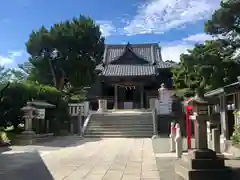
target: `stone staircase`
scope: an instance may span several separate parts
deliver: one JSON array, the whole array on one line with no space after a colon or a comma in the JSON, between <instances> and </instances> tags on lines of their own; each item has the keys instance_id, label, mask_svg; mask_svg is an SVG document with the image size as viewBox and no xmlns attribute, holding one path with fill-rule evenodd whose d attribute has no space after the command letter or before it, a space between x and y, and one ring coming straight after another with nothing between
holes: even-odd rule
<instances>
[{"instance_id":1,"label":"stone staircase","mask_svg":"<svg viewBox=\"0 0 240 180\"><path fill-rule=\"evenodd\" d=\"M88 123L88 124L84 133L84 137L151 137L153 134L153 117L151 112L108 112L110 113L98 114L92 114L91 118Z\"/></svg>"}]
</instances>

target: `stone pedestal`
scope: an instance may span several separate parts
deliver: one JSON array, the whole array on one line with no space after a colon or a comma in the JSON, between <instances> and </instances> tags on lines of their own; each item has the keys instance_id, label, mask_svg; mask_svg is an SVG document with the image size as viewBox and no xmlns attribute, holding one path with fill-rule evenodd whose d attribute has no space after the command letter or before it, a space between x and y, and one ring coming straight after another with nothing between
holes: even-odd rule
<instances>
[{"instance_id":1,"label":"stone pedestal","mask_svg":"<svg viewBox=\"0 0 240 180\"><path fill-rule=\"evenodd\" d=\"M229 168L225 167L224 159L223 158L219 158L214 151L207 149L203 150L197 150L190 152L186 155L183 155L181 159L175 164L176 179L183 180L224 180L231 179L231 171Z\"/></svg>"},{"instance_id":2,"label":"stone pedestal","mask_svg":"<svg viewBox=\"0 0 240 180\"><path fill-rule=\"evenodd\" d=\"M17 136L17 144L22 145L31 145L36 142L36 133L34 131L28 130L26 130L22 132L22 134Z\"/></svg>"}]
</instances>

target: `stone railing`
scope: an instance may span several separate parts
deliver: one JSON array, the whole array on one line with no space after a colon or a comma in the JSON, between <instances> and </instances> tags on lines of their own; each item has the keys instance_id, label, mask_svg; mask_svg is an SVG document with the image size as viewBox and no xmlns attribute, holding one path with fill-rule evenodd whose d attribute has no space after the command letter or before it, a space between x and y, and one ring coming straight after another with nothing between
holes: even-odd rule
<instances>
[{"instance_id":1,"label":"stone railing","mask_svg":"<svg viewBox=\"0 0 240 180\"><path fill-rule=\"evenodd\" d=\"M81 115L86 117L87 115L88 117L89 111L89 102L87 101L80 103L69 103L68 106L69 110L69 114L72 116L78 116L80 111L81 113Z\"/></svg>"}]
</instances>

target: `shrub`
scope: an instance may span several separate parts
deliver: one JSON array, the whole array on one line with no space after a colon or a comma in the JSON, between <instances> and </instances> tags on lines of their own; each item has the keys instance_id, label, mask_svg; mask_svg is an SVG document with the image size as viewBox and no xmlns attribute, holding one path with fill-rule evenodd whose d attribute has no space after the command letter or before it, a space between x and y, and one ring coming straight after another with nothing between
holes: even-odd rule
<instances>
[{"instance_id":1,"label":"shrub","mask_svg":"<svg viewBox=\"0 0 240 180\"><path fill-rule=\"evenodd\" d=\"M232 142L234 145L239 144L240 144L240 123L237 123L234 127L234 131L232 137L231 138Z\"/></svg>"},{"instance_id":2,"label":"shrub","mask_svg":"<svg viewBox=\"0 0 240 180\"><path fill-rule=\"evenodd\" d=\"M31 82L26 81L21 83L14 83L9 86L4 92L3 97L0 104L0 126L7 126L7 124L12 124L17 130L18 125L23 122L23 113L21 109L26 103L27 101L36 100L44 100L52 104L56 105L56 108L46 111L46 117L50 122L50 127L52 131L58 131L57 128L63 128L61 124L64 121L68 121L69 119L67 103L62 100L60 91L53 87Z\"/></svg>"}]
</instances>

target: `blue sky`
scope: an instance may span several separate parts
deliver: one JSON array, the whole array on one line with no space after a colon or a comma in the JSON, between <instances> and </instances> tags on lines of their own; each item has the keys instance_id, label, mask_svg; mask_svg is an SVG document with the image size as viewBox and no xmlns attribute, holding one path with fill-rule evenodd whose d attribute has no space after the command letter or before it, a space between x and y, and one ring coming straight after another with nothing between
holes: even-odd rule
<instances>
[{"instance_id":1,"label":"blue sky","mask_svg":"<svg viewBox=\"0 0 240 180\"><path fill-rule=\"evenodd\" d=\"M123 44L128 42L133 43L144 43L155 42L159 43L162 48L162 55L164 60L171 59L175 61L179 60L179 54L185 52L187 48L192 48L195 43L213 38L203 33L203 24L209 18L213 11L219 8L220 0L129 0L41 0L2 0L0 8L0 64L9 67L16 67L16 65L27 60L27 54L25 48L25 44L31 31L37 29L43 25L49 27L53 24L78 16L81 14L89 16L95 20L100 26L107 43Z\"/></svg>"}]
</instances>

